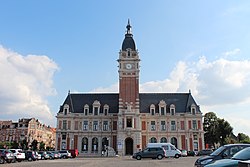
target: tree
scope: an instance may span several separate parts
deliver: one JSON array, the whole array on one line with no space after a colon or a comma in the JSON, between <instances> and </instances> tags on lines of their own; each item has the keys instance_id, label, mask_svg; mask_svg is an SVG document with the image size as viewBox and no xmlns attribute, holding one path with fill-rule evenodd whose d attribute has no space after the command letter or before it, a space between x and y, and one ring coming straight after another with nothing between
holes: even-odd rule
<instances>
[{"instance_id":1,"label":"tree","mask_svg":"<svg viewBox=\"0 0 250 167\"><path fill-rule=\"evenodd\" d=\"M37 140L33 140L31 144L32 150L37 150L37 144L38 144Z\"/></svg>"},{"instance_id":2,"label":"tree","mask_svg":"<svg viewBox=\"0 0 250 167\"><path fill-rule=\"evenodd\" d=\"M39 149L41 150L45 150L45 144L42 140L42 142L40 142L40 146Z\"/></svg>"},{"instance_id":3,"label":"tree","mask_svg":"<svg viewBox=\"0 0 250 167\"><path fill-rule=\"evenodd\" d=\"M227 142L231 142L233 141L229 139L232 133L233 128L230 126L229 122L228 122L223 119L218 118L215 113L211 112L207 113L206 113L204 117L204 121L203 125L205 134L204 135L205 139L205 143L213 146L214 148L215 144L215 143L219 143L222 145L226 144Z\"/></svg>"},{"instance_id":4,"label":"tree","mask_svg":"<svg viewBox=\"0 0 250 167\"><path fill-rule=\"evenodd\" d=\"M206 113L204 117L204 121L203 125L204 129L205 134L204 132L205 143L210 145L211 147L211 144L214 148L214 144L218 142L218 138L215 137L217 132L216 133L217 121L218 119L215 113L211 112L207 113Z\"/></svg>"},{"instance_id":5,"label":"tree","mask_svg":"<svg viewBox=\"0 0 250 167\"><path fill-rule=\"evenodd\" d=\"M232 133L233 129L229 123L230 122L226 121L223 119L218 118L217 121L216 134L216 138L219 139L220 144L223 145L227 143L225 142L227 137L229 137Z\"/></svg>"},{"instance_id":6,"label":"tree","mask_svg":"<svg viewBox=\"0 0 250 167\"><path fill-rule=\"evenodd\" d=\"M243 133L238 133L237 137L238 141L238 142L243 143L250 143L250 139L249 136Z\"/></svg>"}]
</instances>

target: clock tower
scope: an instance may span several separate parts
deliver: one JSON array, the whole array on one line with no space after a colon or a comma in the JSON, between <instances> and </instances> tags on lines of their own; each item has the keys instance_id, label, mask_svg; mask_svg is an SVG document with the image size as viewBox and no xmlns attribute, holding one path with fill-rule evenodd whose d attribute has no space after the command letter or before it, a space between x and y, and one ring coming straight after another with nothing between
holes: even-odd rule
<instances>
[{"instance_id":1,"label":"clock tower","mask_svg":"<svg viewBox=\"0 0 250 167\"><path fill-rule=\"evenodd\" d=\"M126 32L125 37L122 44L122 48L119 53L119 59L117 60L119 64L119 71L118 69L119 77L119 101L118 124L118 132L117 137L118 151L121 155L125 155L132 154L140 149L141 145L140 141L141 135L140 115L139 102L139 63L140 61L138 52L136 49L135 41L134 41L129 20L128 19L128 23L126 27Z\"/></svg>"},{"instance_id":2,"label":"clock tower","mask_svg":"<svg viewBox=\"0 0 250 167\"><path fill-rule=\"evenodd\" d=\"M124 39L122 44L122 48L119 53L119 60L118 58L119 67L119 109L124 109L128 110L132 112L136 112L136 108L137 110L139 106L139 61L140 61L138 53L133 37L129 20L128 21L128 25L126 26L127 30L126 29L125 39Z\"/></svg>"}]
</instances>

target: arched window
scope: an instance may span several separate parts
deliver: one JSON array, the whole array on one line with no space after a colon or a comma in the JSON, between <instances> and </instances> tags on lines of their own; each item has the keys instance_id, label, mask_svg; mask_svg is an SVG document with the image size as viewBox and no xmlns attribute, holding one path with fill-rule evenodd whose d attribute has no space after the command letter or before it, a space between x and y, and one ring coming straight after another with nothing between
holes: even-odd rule
<instances>
[{"instance_id":1,"label":"arched window","mask_svg":"<svg viewBox=\"0 0 250 167\"><path fill-rule=\"evenodd\" d=\"M98 152L98 138L94 137L92 140L92 151L94 152Z\"/></svg>"},{"instance_id":2,"label":"arched window","mask_svg":"<svg viewBox=\"0 0 250 167\"><path fill-rule=\"evenodd\" d=\"M109 138L105 137L102 139L102 151L105 151L107 146L109 146L108 139Z\"/></svg>"},{"instance_id":3,"label":"arched window","mask_svg":"<svg viewBox=\"0 0 250 167\"><path fill-rule=\"evenodd\" d=\"M88 151L88 139L89 138L86 137L82 138L82 151Z\"/></svg>"},{"instance_id":4,"label":"arched window","mask_svg":"<svg viewBox=\"0 0 250 167\"><path fill-rule=\"evenodd\" d=\"M151 143L157 143L157 139L154 137L153 137L148 141Z\"/></svg>"},{"instance_id":5,"label":"arched window","mask_svg":"<svg viewBox=\"0 0 250 167\"><path fill-rule=\"evenodd\" d=\"M177 148L178 148L177 145L177 139L174 137L172 137L171 140L171 144L172 144Z\"/></svg>"},{"instance_id":6,"label":"arched window","mask_svg":"<svg viewBox=\"0 0 250 167\"><path fill-rule=\"evenodd\" d=\"M164 137L163 136L160 140L160 143L167 143L167 139Z\"/></svg>"}]
</instances>

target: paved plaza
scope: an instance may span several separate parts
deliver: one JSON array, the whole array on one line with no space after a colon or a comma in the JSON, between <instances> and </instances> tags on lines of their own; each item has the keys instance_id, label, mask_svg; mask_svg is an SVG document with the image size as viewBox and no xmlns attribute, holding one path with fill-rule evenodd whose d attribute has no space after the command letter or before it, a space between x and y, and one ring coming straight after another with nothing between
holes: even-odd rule
<instances>
[{"instance_id":1,"label":"paved plaza","mask_svg":"<svg viewBox=\"0 0 250 167\"><path fill-rule=\"evenodd\" d=\"M27 162L27 161L19 163L5 164L0 164L0 167L157 167L193 167L195 160L199 157L182 157L178 159L170 158L166 158L161 160L153 159L148 159L136 160L126 156L127 157L116 157L110 158L112 157L92 158L84 158L84 157L72 159L68 159L48 160L43 160L32 162Z\"/></svg>"}]
</instances>

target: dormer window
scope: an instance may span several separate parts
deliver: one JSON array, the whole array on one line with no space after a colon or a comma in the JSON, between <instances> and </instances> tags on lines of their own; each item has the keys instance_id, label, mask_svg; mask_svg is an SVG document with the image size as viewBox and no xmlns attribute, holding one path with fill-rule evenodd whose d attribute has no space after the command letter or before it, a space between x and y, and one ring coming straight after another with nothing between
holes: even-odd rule
<instances>
[{"instance_id":1,"label":"dormer window","mask_svg":"<svg viewBox=\"0 0 250 167\"><path fill-rule=\"evenodd\" d=\"M170 106L170 115L175 115L175 106L176 105L172 104Z\"/></svg>"},{"instance_id":2,"label":"dormer window","mask_svg":"<svg viewBox=\"0 0 250 167\"><path fill-rule=\"evenodd\" d=\"M109 107L107 104L105 104L103 109L104 113L104 115L108 115Z\"/></svg>"},{"instance_id":3,"label":"dormer window","mask_svg":"<svg viewBox=\"0 0 250 167\"><path fill-rule=\"evenodd\" d=\"M164 100L161 100L159 104L159 107L160 115L166 115L166 104Z\"/></svg>"},{"instance_id":4,"label":"dormer window","mask_svg":"<svg viewBox=\"0 0 250 167\"><path fill-rule=\"evenodd\" d=\"M69 105L67 104L65 104L63 108L63 114L66 115L69 113Z\"/></svg>"},{"instance_id":5,"label":"dormer window","mask_svg":"<svg viewBox=\"0 0 250 167\"><path fill-rule=\"evenodd\" d=\"M87 105L84 105L84 115L86 115L87 116L89 112L89 105L85 104Z\"/></svg>"},{"instance_id":6,"label":"dormer window","mask_svg":"<svg viewBox=\"0 0 250 167\"><path fill-rule=\"evenodd\" d=\"M193 103L191 106L191 114L194 115L196 114L196 107Z\"/></svg>"},{"instance_id":7,"label":"dormer window","mask_svg":"<svg viewBox=\"0 0 250 167\"><path fill-rule=\"evenodd\" d=\"M150 106L150 111L151 115L155 115L155 106L156 105L152 104Z\"/></svg>"},{"instance_id":8,"label":"dormer window","mask_svg":"<svg viewBox=\"0 0 250 167\"><path fill-rule=\"evenodd\" d=\"M99 101L95 100L93 104L93 109L94 115L99 115L100 108L100 104L101 105Z\"/></svg>"}]
</instances>

